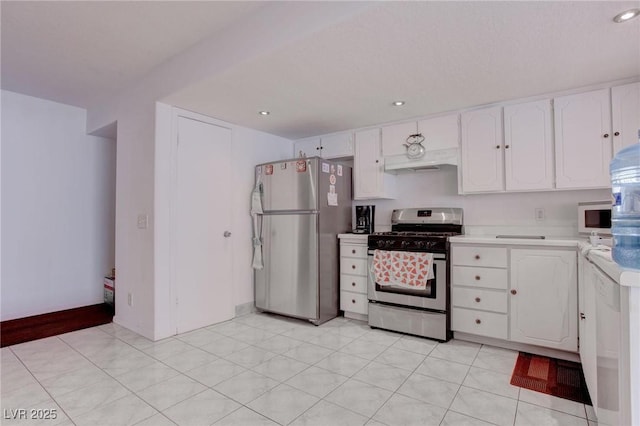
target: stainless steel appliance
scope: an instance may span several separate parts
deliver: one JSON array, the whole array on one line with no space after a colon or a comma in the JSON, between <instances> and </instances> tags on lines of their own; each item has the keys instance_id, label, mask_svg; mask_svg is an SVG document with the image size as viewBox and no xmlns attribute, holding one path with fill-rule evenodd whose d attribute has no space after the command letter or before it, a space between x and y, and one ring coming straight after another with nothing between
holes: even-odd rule
<instances>
[{"instance_id":1,"label":"stainless steel appliance","mask_svg":"<svg viewBox=\"0 0 640 426\"><path fill-rule=\"evenodd\" d=\"M597 201L595 202L582 202L578 204L578 232L581 234L590 234L594 232L601 235L611 235L612 203L611 201Z\"/></svg>"},{"instance_id":2,"label":"stainless steel appliance","mask_svg":"<svg viewBox=\"0 0 640 426\"><path fill-rule=\"evenodd\" d=\"M365 205L363 206L355 206L355 221L356 219L355 227L353 232L359 234L369 234L374 232L375 205Z\"/></svg>"},{"instance_id":3,"label":"stainless steel appliance","mask_svg":"<svg viewBox=\"0 0 640 426\"><path fill-rule=\"evenodd\" d=\"M454 208L412 208L392 211L392 232L372 233L368 238L369 269L368 290L369 307L368 318L369 326L403 332L444 341L451 339L450 320L449 236L462 234L462 209ZM428 280L424 291L394 286L379 286L372 271L375 250L412 252L419 253L433 253L434 278Z\"/></svg>"},{"instance_id":4,"label":"stainless steel appliance","mask_svg":"<svg viewBox=\"0 0 640 426\"><path fill-rule=\"evenodd\" d=\"M262 245L262 269L256 268L254 273L256 309L308 320L317 325L337 316L339 304L338 247L337 234L350 231L352 208L351 167L313 157L256 165L256 180L261 188L262 212L258 228Z\"/></svg>"}]
</instances>

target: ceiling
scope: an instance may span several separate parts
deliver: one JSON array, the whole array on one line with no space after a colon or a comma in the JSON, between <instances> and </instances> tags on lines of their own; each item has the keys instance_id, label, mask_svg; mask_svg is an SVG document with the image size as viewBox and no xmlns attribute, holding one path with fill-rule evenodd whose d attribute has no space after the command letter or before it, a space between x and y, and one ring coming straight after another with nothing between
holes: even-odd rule
<instances>
[{"instance_id":1,"label":"ceiling","mask_svg":"<svg viewBox=\"0 0 640 426\"><path fill-rule=\"evenodd\" d=\"M231 122L293 139L412 118L425 115L630 78L640 78L640 18L623 24L613 24L612 17L626 8L640 7L640 1L488 1L416 2L374 2L356 14L241 61L164 97L162 101ZM247 18L273 6L268 2L2 2L2 88L87 108L131 86L167 60L207 37L223 37ZM398 98L407 102L403 107L390 106ZM267 116L258 115L260 109L272 112Z\"/></svg>"}]
</instances>

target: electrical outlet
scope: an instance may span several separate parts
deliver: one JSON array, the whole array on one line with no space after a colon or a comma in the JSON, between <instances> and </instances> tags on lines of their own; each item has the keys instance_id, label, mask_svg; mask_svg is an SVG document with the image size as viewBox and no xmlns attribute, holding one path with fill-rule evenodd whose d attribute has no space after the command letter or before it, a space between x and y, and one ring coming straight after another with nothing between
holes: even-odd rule
<instances>
[{"instance_id":1,"label":"electrical outlet","mask_svg":"<svg viewBox=\"0 0 640 426\"><path fill-rule=\"evenodd\" d=\"M144 214L139 214L137 217L137 228L140 229L147 229L148 225L148 215Z\"/></svg>"},{"instance_id":2,"label":"electrical outlet","mask_svg":"<svg viewBox=\"0 0 640 426\"><path fill-rule=\"evenodd\" d=\"M545 210L542 208L535 208L535 217L536 221L541 221L545 220Z\"/></svg>"},{"instance_id":3,"label":"electrical outlet","mask_svg":"<svg viewBox=\"0 0 640 426\"><path fill-rule=\"evenodd\" d=\"M127 295L127 304L130 306L132 306L132 295L133 294L129 293Z\"/></svg>"}]
</instances>

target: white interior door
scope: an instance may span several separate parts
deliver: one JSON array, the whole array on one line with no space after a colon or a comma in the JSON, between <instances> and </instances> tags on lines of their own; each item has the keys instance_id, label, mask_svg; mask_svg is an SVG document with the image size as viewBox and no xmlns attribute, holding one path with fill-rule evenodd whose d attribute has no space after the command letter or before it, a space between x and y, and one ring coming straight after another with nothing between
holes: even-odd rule
<instances>
[{"instance_id":1,"label":"white interior door","mask_svg":"<svg viewBox=\"0 0 640 426\"><path fill-rule=\"evenodd\" d=\"M181 333L233 318L235 311L233 302L232 271L232 241L230 236L225 236L231 225L231 188L229 184L231 171L231 130L207 123L179 116L178 123L174 240L174 275L173 286L176 297L176 331Z\"/></svg>"}]
</instances>

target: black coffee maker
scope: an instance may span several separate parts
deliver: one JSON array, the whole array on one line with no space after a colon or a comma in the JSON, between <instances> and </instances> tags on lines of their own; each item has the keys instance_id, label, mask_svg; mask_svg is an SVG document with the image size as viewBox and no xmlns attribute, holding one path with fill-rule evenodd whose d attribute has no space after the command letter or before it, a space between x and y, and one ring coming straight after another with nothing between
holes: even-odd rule
<instances>
[{"instance_id":1,"label":"black coffee maker","mask_svg":"<svg viewBox=\"0 0 640 426\"><path fill-rule=\"evenodd\" d=\"M354 233L363 234L369 234L374 232L374 223L375 205L366 205L364 206L355 206L355 226Z\"/></svg>"}]
</instances>

